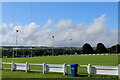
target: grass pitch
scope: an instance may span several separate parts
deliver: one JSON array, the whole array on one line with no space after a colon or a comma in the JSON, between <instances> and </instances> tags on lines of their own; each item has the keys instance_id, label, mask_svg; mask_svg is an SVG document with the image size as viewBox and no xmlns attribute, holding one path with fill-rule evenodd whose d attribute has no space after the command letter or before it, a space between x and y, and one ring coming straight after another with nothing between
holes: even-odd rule
<instances>
[{"instance_id":1,"label":"grass pitch","mask_svg":"<svg viewBox=\"0 0 120 80\"><path fill-rule=\"evenodd\" d=\"M54 64L64 64L62 63L71 64L78 64L85 65L89 64L94 65L118 65L118 55L70 55L66 56L46 56L38 57L22 58L6 58L2 59L2 62L15 62L26 63L24 62L33 63L39 63ZM40 72L30 72L26 73L25 71L13 71L13 72L9 70L3 70L2 73L2 77L5 78L70 78L70 73L69 73L68 73L69 74L64 76L60 73L48 73L44 74ZM79 69L79 75L81 75L77 78L83 77L87 77L87 76L86 72L87 74L86 68L82 67L80 68ZM97 75L91 75L94 77L103 78L101 77L110 78L117 78L117 76L107 76L99 75L95 76ZM36 67L36 69L39 68L41 67ZM70 72L70 68L69 67L69 71Z\"/></svg>"}]
</instances>

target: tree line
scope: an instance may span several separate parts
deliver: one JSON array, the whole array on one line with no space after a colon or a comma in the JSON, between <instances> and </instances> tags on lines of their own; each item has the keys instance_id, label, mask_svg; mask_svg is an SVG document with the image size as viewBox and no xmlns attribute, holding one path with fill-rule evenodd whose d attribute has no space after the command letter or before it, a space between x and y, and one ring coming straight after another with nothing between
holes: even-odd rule
<instances>
[{"instance_id":1,"label":"tree line","mask_svg":"<svg viewBox=\"0 0 120 80\"><path fill-rule=\"evenodd\" d=\"M67 48L58 48L54 47L54 51L51 50L53 49L49 47L47 48L31 48L33 49L29 48L22 48L15 50L14 48L14 50L11 48L6 49L2 49L2 56L13 57L13 53L14 53L14 57L27 57L42 56L52 56L63 55L67 55L82 54L107 54L105 53L110 54L116 54L120 53L120 44L114 45L108 48L107 49L103 43L98 43L96 47L92 47L89 43L86 43L80 48L71 47ZM16 53L17 50L17 55Z\"/></svg>"}]
</instances>

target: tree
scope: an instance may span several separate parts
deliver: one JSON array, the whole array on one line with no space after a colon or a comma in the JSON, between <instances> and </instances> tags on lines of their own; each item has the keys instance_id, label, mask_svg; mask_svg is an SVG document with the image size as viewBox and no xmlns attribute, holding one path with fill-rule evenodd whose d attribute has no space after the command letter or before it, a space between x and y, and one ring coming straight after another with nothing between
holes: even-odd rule
<instances>
[{"instance_id":1,"label":"tree","mask_svg":"<svg viewBox=\"0 0 120 80\"><path fill-rule=\"evenodd\" d=\"M98 53L108 53L109 52L104 45L105 44L99 43L98 42L95 52Z\"/></svg>"},{"instance_id":2,"label":"tree","mask_svg":"<svg viewBox=\"0 0 120 80\"><path fill-rule=\"evenodd\" d=\"M24 51L23 55L25 56L29 56L30 52L30 50L28 49L24 49Z\"/></svg>"},{"instance_id":3,"label":"tree","mask_svg":"<svg viewBox=\"0 0 120 80\"><path fill-rule=\"evenodd\" d=\"M86 43L82 46L82 53L85 54L93 54L94 52L94 51L90 44Z\"/></svg>"},{"instance_id":4,"label":"tree","mask_svg":"<svg viewBox=\"0 0 120 80\"><path fill-rule=\"evenodd\" d=\"M76 48L75 53L80 54L81 54L82 50L81 52L81 49L77 49Z\"/></svg>"},{"instance_id":5,"label":"tree","mask_svg":"<svg viewBox=\"0 0 120 80\"><path fill-rule=\"evenodd\" d=\"M120 44L116 44L118 45L113 45L113 46L109 48L109 52L112 53L120 53Z\"/></svg>"},{"instance_id":6,"label":"tree","mask_svg":"<svg viewBox=\"0 0 120 80\"><path fill-rule=\"evenodd\" d=\"M69 50L64 50L63 54L65 55L68 54L69 56Z\"/></svg>"},{"instance_id":7,"label":"tree","mask_svg":"<svg viewBox=\"0 0 120 80\"><path fill-rule=\"evenodd\" d=\"M40 56L44 55L44 54L43 50L39 49L36 49L35 52L35 56Z\"/></svg>"}]
</instances>

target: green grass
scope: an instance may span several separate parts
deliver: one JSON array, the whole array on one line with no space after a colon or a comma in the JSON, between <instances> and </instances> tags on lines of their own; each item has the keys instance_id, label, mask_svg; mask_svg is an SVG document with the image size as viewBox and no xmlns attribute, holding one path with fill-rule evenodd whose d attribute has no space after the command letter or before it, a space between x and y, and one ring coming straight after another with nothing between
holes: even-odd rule
<instances>
[{"instance_id":1,"label":"green grass","mask_svg":"<svg viewBox=\"0 0 120 80\"><path fill-rule=\"evenodd\" d=\"M85 65L89 64L96 65L118 65L118 55L71 55L67 56L48 56L38 57L22 58L6 58L2 59L2 62L15 62L26 63L24 62L33 63L39 63L54 64L64 64L62 63L71 64L75 64L73 63L78 64ZM3 73L3 78L70 78L70 73L69 73L68 73L69 74L64 76L60 73L48 73L44 74L41 72L30 72L26 73L25 71L17 71L3 70L2 75ZM79 75L81 75L77 78L83 77L83 78L87 77L87 73L86 75L87 71L86 70L88 69L81 67L79 69ZM101 77L105 78L103 77L108 78L108 77L111 78L117 78L117 76L110 76L96 75L92 75L92 77L102 78ZM39 69L37 68L41 69L40 68L38 65L37 67L33 66L34 69ZM69 71L70 72L70 68L69 67Z\"/></svg>"},{"instance_id":2,"label":"green grass","mask_svg":"<svg viewBox=\"0 0 120 80\"><path fill-rule=\"evenodd\" d=\"M23 58L5 58L1 60L4 62L13 62L11 61L15 62L19 62L23 63L27 62L32 63L46 63L49 64L47 63L56 64L64 64L62 63L70 64L74 64L75 63L85 65L86 64L101 65L117 65L118 63L118 55L71 55L69 56L49 56L37 57Z\"/></svg>"}]
</instances>

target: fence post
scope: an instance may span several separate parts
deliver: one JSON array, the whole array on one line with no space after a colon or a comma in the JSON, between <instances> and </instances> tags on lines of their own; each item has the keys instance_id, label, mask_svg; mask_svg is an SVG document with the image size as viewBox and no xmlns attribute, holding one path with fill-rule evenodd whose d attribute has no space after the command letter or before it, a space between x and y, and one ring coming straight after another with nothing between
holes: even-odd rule
<instances>
[{"instance_id":1,"label":"fence post","mask_svg":"<svg viewBox=\"0 0 120 80\"><path fill-rule=\"evenodd\" d=\"M45 63L43 63L43 75L45 72L45 67L46 69L45 64Z\"/></svg>"},{"instance_id":2,"label":"fence post","mask_svg":"<svg viewBox=\"0 0 120 80\"><path fill-rule=\"evenodd\" d=\"M65 63L63 64L63 68L64 70L63 75L65 75L67 71L67 67Z\"/></svg>"},{"instance_id":3,"label":"fence post","mask_svg":"<svg viewBox=\"0 0 120 80\"><path fill-rule=\"evenodd\" d=\"M26 72L28 72L28 63L26 61Z\"/></svg>"},{"instance_id":4,"label":"fence post","mask_svg":"<svg viewBox=\"0 0 120 80\"><path fill-rule=\"evenodd\" d=\"M30 64L28 64L28 70L30 70Z\"/></svg>"},{"instance_id":5,"label":"fence post","mask_svg":"<svg viewBox=\"0 0 120 80\"><path fill-rule=\"evenodd\" d=\"M14 65L15 66L13 62L12 61L11 67L11 71L15 70L14 69Z\"/></svg>"},{"instance_id":6,"label":"fence post","mask_svg":"<svg viewBox=\"0 0 120 80\"><path fill-rule=\"evenodd\" d=\"M91 69L92 65L88 64L87 69L88 73L88 77L90 77L91 71Z\"/></svg>"},{"instance_id":7,"label":"fence post","mask_svg":"<svg viewBox=\"0 0 120 80\"><path fill-rule=\"evenodd\" d=\"M68 73L68 67L66 63L65 65L66 73Z\"/></svg>"},{"instance_id":8,"label":"fence post","mask_svg":"<svg viewBox=\"0 0 120 80\"><path fill-rule=\"evenodd\" d=\"M3 65L1 61L0 63L0 69L2 70L3 69Z\"/></svg>"},{"instance_id":9,"label":"fence post","mask_svg":"<svg viewBox=\"0 0 120 80\"><path fill-rule=\"evenodd\" d=\"M118 74L120 80L120 63L118 66Z\"/></svg>"}]
</instances>

